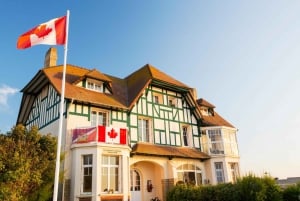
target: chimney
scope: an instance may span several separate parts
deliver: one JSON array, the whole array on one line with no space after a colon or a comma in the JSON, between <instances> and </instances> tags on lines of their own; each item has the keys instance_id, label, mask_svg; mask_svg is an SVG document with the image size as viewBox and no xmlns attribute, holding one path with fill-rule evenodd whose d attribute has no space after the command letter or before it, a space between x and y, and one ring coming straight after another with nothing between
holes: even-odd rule
<instances>
[{"instance_id":1,"label":"chimney","mask_svg":"<svg viewBox=\"0 0 300 201\"><path fill-rule=\"evenodd\" d=\"M44 65L45 69L47 67L56 66L57 64L57 49L53 47L50 47L45 56Z\"/></svg>"}]
</instances>

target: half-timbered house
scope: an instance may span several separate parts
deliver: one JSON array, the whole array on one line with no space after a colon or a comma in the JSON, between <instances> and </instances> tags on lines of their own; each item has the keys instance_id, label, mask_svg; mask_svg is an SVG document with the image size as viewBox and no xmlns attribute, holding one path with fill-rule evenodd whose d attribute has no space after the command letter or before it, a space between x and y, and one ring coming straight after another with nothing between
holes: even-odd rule
<instances>
[{"instance_id":1,"label":"half-timbered house","mask_svg":"<svg viewBox=\"0 0 300 201\"><path fill-rule=\"evenodd\" d=\"M22 90L23 95L17 121L28 127L37 126L40 132L44 134L50 133L57 135L60 115L63 115L62 151L64 152L64 160L60 168L63 175L63 179L60 184L60 196L62 200L83 201L115 200L148 201L156 197L161 200L166 200L167 192L178 183L183 183L194 185L214 184L228 182L235 182L239 174L239 156L236 136L237 130L234 126L220 116L215 110L215 106L204 99L199 99L195 89L190 87L149 64L145 65L125 78L119 78L112 75L107 75L96 69L90 69L68 64L66 70L65 99L61 100L62 77L63 66L56 64L57 57L56 48L50 48L45 57L45 64ZM64 101L64 110L63 114L58 113L60 101Z\"/></svg>"}]
</instances>

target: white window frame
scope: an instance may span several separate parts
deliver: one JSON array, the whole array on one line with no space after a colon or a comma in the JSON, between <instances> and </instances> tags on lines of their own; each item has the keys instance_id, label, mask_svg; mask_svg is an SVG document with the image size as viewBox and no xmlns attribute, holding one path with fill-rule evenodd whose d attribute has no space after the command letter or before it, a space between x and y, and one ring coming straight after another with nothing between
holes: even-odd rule
<instances>
[{"instance_id":1,"label":"white window frame","mask_svg":"<svg viewBox=\"0 0 300 201\"><path fill-rule=\"evenodd\" d=\"M91 110L90 118L91 124L91 126L99 126L97 125L107 126L109 125L108 116L109 118L109 113L108 111L100 110ZM103 121L103 115L101 114L105 114L105 118Z\"/></svg>"},{"instance_id":2,"label":"white window frame","mask_svg":"<svg viewBox=\"0 0 300 201\"><path fill-rule=\"evenodd\" d=\"M87 79L86 82L86 88L93 91L101 92L103 93L104 91L103 82L102 82L95 80Z\"/></svg>"},{"instance_id":3,"label":"white window frame","mask_svg":"<svg viewBox=\"0 0 300 201\"><path fill-rule=\"evenodd\" d=\"M82 174L81 191L82 194L91 194L92 192L93 176L93 155L91 154L85 154L87 155L82 155ZM90 182L92 183L88 184L91 186L91 191L85 191L85 178L86 176L90 176L91 177ZM86 162L85 157L88 157L87 160L88 163L84 163ZM86 173L87 170L88 175L85 175Z\"/></svg>"},{"instance_id":4,"label":"white window frame","mask_svg":"<svg viewBox=\"0 0 300 201\"><path fill-rule=\"evenodd\" d=\"M222 133L221 129L210 129L212 130L208 130L208 135L210 142L210 153L213 154L223 155L224 153L224 146Z\"/></svg>"},{"instance_id":5,"label":"white window frame","mask_svg":"<svg viewBox=\"0 0 300 201\"><path fill-rule=\"evenodd\" d=\"M141 177L139 171L135 169L131 169L133 170L130 170L130 191L141 191Z\"/></svg>"},{"instance_id":6,"label":"white window frame","mask_svg":"<svg viewBox=\"0 0 300 201\"><path fill-rule=\"evenodd\" d=\"M237 182L237 178L240 176L239 171L239 166L237 162L230 162L229 164L232 178L232 182L235 183Z\"/></svg>"},{"instance_id":7,"label":"white window frame","mask_svg":"<svg viewBox=\"0 0 300 201\"><path fill-rule=\"evenodd\" d=\"M151 119L142 117L139 117L138 120L138 141L147 142L151 143L153 141L152 136L152 130Z\"/></svg>"},{"instance_id":8,"label":"white window frame","mask_svg":"<svg viewBox=\"0 0 300 201\"><path fill-rule=\"evenodd\" d=\"M216 162L214 163L215 167L216 180L218 184L223 183L225 182L224 171L223 162Z\"/></svg>"},{"instance_id":9,"label":"white window frame","mask_svg":"<svg viewBox=\"0 0 300 201\"><path fill-rule=\"evenodd\" d=\"M189 184L198 186L203 184L202 172L201 168L197 167L196 165L190 164L184 164L177 167L177 176L179 181L184 183L185 184ZM193 176L195 180L194 182L192 181L190 181L190 175L194 175ZM198 177L199 175L199 179ZM181 177L183 178L180 178Z\"/></svg>"},{"instance_id":10,"label":"white window frame","mask_svg":"<svg viewBox=\"0 0 300 201\"><path fill-rule=\"evenodd\" d=\"M119 155L102 155L101 170L101 192L110 194L111 193L121 193L122 191L122 167L122 157ZM117 173L116 171L118 177L116 182L115 184L117 185L117 189L116 190L114 185L113 187L110 179L113 177L111 170L116 169L117 167ZM105 181L104 174L107 173L107 179L106 177L107 188L104 186L103 185ZM112 164L112 160L113 158L118 159L118 164ZM104 158L106 158L107 156L107 162L108 163L104 164ZM106 170L107 172L103 171Z\"/></svg>"},{"instance_id":11,"label":"white window frame","mask_svg":"<svg viewBox=\"0 0 300 201\"><path fill-rule=\"evenodd\" d=\"M236 131L231 129L223 129L222 134L223 132L223 137L225 153L227 155L231 155L238 156L239 154L237 141L236 136Z\"/></svg>"},{"instance_id":12,"label":"white window frame","mask_svg":"<svg viewBox=\"0 0 300 201\"><path fill-rule=\"evenodd\" d=\"M191 146L191 131L190 126L186 125L182 125L181 127L182 137L182 146L187 146L185 147Z\"/></svg>"}]
</instances>

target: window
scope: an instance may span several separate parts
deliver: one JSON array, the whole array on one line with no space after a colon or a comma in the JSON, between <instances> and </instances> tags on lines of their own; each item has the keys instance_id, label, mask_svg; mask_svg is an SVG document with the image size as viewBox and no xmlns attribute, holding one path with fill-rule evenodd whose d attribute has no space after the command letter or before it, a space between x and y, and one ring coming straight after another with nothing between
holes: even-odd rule
<instances>
[{"instance_id":1,"label":"window","mask_svg":"<svg viewBox=\"0 0 300 201\"><path fill-rule=\"evenodd\" d=\"M168 96L168 105L172 107L176 107L177 105L176 98L171 96Z\"/></svg>"},{"instance_id":2,"label":"window","mask_svg":"<svg viewBox=\"0 0 300 201\"><path fill-rule=\"evenodd\" d=\"M239 172L238 163L229 163L232 177L232 181L233 183L237 182L237 178L239 177Z\"/></svg>"},{"instance_id":3,"label":"window","mask_svg":"<svg viewBox=\"0 0 300 201\"><path fill-rule=\"evenodd\" d=\"M192 164L186 164L182 165L177 168L177 172L178 182L186 184L195 185L201 185L202 183L202 173L200 168Z\"/></svg>"},{"instance_id":4,"label":"window","mask_svg":"<svg viewBox=\"0 0 300 201\"><path fill-rule=\"evenodd\" d=\"M211 143L210 152L212 154L224 154L223 142L222 138L221 131L220 129L217 129L213 130L208 130L208 135L210 139Z\"/></svg>"},{"instance_id":5,"label":"window","mask_svg":"<svg viewBox=\"0 0 300 201\"><path fill-rule=\"evenodd\" d=\"M183 143L184 146L189 146L189 142L188 127L186 126L182 126L182 129Z\"/></svg>"},{"instance_id":6,"label":"window","mask_svg":"<svg viewBox=\"0 0 300 201\"><path fill-rule=\"evenodd\" d=\"M82 167L83 173L82 191L84 193L91 193L92 191L92 166L93 160L92 155L83 155L83 159L82 157L83 163L83 169Z\"/></svg>"},{"instance_id":7,"label":"window","mask_svg":"<svg viewBox=\"0 0 300 201\"><path fill-rule=\"evenodd\" d=\"M215 167L216 175L217 183L224 183L225 181L224 176L223 163L221 162L215 162Z\"/></svg>"},{"instance_id":8,"label":"window","mask_svg":"<svg viewBox=\"0 0 300 201\"><path fill-rule=\"evenodd\" d=\"M150 142L150 126L149 119L140 118L138 121L138 129L139 141L146 142Z\"/></svg>"},{"instance_id":9,"label":"window","mask_svg":"<svg viewBox=\"0 0 300 201\"><path fill-rule=\"evenodd\" d=\"M162 94L154 92L153 95L153 102L157 104L162 104L163 102L163 98Z\"/></svg>"},{"instance_id":10,"label":"window","mask_svg":"<svg viewBox=\"0 0 300 201\"><path fill-rule=\"evenodd\" d=\"M141 182L140 175L137 170L131 170L130 173L130 182L131 184L130 191L140 191L141 187L141 183L139 182Z\"/></svg>"},{"instance_id":11,"label":"window","mask_svg":"<svg viewBox=\"0 0 300 201\"><path fill-rule=\"evenodd\" d=\"M87 80L87 89L93 90L94 91L103 92L103 83L97 81L93 81L89 80L88 82Z\"/></svg>"},{"instance_id":12,"label":"window","mask_svg":"<svg viewBox=\"0 0 300 201\"><path fill-rule=\"evenodd\" d=\"M102 169L101 182L102 192L110 193L119 192L120 192L120 188L119 186L121 182L121 178L120 157L118 156L111 156L103 155L102 158Z\"/></svg>"},{"instance_id":13,"label":"window","mask_svg":"<svg viewBox=\"0 0 300 201\"><path fill-rule=\"evenodd\" d=\"M222 130L223 136L224 146L226 155L233 155L238 156L238 147L236 137L236 131L231 129L224 129Z\"/></svg>"},{"instance_id":14,"label":"window","mask_svg":"<svg viewBox=\"0 0 300 201\"><path fill-rule=\"evenodd\" d=\"M100 125L105 126L108 124L107 119L107 113L102 111L92 111L91 114L91 126L96 126Z\"/></svg>"}]
</instances>

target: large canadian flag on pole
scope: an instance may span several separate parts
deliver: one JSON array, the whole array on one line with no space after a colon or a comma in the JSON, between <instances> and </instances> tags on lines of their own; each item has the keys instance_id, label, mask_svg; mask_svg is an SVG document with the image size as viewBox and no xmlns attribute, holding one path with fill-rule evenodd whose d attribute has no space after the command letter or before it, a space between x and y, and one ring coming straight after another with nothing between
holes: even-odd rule
<instances>
[{"instance_id":1,"label":"large canadian flag on pole","mask_svg":"<svg viewBox=\"0 0 300 201\"><path fill-rule=\"evenodd\" d=\"M66 42L66 16L56 18L49 21L41 24L37 26L25 33L20 36L19 37L17 43L17 48L20 49L25 49L31 47L35 45L43 44L48 45L64 45Z\"/></svg>"},{"instance_id":2,"label":"large canadian flag on pole","mask_svg":"<svg viewBox=\"0 0 300 201\"><path fill-rule=\"evenodd\" d=\"M53 201L57 201L58 194L58 190L60 167L60 161L62 137L63 127L64 111L65 89L66 72L67 64L68 37L69 17L69 10L67 10L67 15L57 18L51 20L47 22L41 24L37 26L25 33L19 36L17 43L17 49L25 49L37 45L41 44L48 45L64 45L64 61L63 70L62 85L60 103L59 114L59 122L58 135L57 146L56 163L54 183ZM93 138L95 133L92 131L88 137Z\"/></svg>"}]
</instances>

